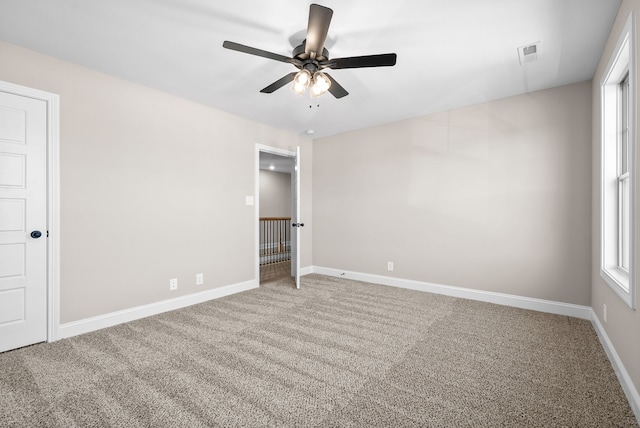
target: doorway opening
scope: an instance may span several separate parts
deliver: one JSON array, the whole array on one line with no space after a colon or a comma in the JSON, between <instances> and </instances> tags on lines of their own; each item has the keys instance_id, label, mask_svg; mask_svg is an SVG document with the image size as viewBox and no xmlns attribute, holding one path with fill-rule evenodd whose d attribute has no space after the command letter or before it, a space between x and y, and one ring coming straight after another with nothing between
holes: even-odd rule
<instances>
[{"instance_id":1,"label":"doorway opening","mask_svg":"<svg viewBox=\"0 0 640 428\"><path fill-rule=\"evenodd\" d=\"M275 151L264 148L259 150L258 157L258 215L259 219L258 234L258 246L259 280L260 284L275 282L290 283L295 286L296 259L298 255L296 235L292 227L295 223L296 211L295 153Z\"/></svg>"}]
</instances>

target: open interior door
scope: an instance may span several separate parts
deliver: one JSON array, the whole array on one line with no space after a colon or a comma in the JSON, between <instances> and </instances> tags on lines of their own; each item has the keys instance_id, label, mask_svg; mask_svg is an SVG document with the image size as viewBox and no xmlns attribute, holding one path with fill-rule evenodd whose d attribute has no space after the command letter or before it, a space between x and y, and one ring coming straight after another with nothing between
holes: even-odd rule
<instances>
[{"instance_id":1,"label":"open interior door","mask_svg":"<svg viewBox=\"0 0 640 428\"><path fill-rule=\"evenodd\" d=\"M294 233L293 234L295 249L294 259L292 265L294 272L296 288L300 289L300 269L301 229L305 224L301 222L300 213L300 147L298 146L296 150L296 156L295 158L293 175L294 179L294 189L293 193L294 197L294 218L292 225Z\"/></svg>"}]
</instances>

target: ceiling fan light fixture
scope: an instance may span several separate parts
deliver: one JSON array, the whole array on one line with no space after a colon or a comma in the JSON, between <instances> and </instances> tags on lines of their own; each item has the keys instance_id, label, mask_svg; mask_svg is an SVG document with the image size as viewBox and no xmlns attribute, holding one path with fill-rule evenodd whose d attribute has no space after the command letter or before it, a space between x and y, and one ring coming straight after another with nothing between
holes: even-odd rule
<instances>
[{"instance_id":1,"label":"ceiling fan light fixture","mask_svg":"<svg viewBox=\"0 0 640 428\"><path fill-rule=\"evenodd\" d=\"M329 79L323 72L317 71L313 76L313 83L311 87L310 93L312 97L317 97L322 95L327 92L331 85L331 81Z\"/></svg>"},{"instance_id":2,"label":"ceiling fan light fixture","mask_svg":"<svg viewBox=\"0 0 640 428\"><path fill-rule=\"evenodd\" d=\"M311 80L312 76L309 70L305 69L301 69L295 76L294 79L294 83L306 86L308 86Z\"/></svg>"},{"instance_id":3,"label":"ceiling fan light fixture","mask_svg":"<svg viewBox=\"0 0 640 428\"><path fill-rule=\"evenodd\" d=\"M312 77L310 72L306 69L301 69L295 76L291 87L292 91L300 95L303 95L306 89L310 84Z\"/></svg>"},{"instance_id":4,"label":"ceiling fan light fixture","mask_svg":"<svg viewBox=\"0 0 640 428\"><path fill-rule=\"evenodd\" d=\"M299 95L303 95L306 89L306 86L304 85L299 84L295 82L291 85L291 90L295 93Z\"/></svg>"}]
</instances>

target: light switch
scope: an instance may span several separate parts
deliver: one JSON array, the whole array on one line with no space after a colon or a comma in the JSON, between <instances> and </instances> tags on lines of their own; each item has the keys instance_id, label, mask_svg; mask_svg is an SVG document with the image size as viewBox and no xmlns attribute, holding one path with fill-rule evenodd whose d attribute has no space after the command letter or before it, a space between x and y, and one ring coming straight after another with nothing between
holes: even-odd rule
<instances>
[{"instance_id":1,"label":"light switch","mask_svg":"<svg viewBox=\"0 0 640 428\"><path fill-rule=\"evenodd\" d=\"M254 197L252 196L246 196L246 204L247 206L251 206L254 205Z\"/></svg>"}]
</instances>

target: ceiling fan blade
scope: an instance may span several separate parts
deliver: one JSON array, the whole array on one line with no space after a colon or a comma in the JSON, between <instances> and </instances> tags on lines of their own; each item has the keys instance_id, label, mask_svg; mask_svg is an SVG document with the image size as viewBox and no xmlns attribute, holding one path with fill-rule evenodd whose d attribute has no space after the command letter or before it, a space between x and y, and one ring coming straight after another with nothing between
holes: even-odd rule
<instances>
[{"instance_id":1,"label":"ceiling fan blade","mask_svg":"<svg viewBox=\"0 0 640 428\"><path fill-rule=\"evenodd\" d=\"M348 95L349 93L328 74L324 73L329 79L331 82L331 84L328 90L334 97L338 99Z\"/></svg>"},{"instance_id":2,"label":"ceiling fan blade","mask_svg":"<svg viewBox=\"0 0 640 428\"><path fill-rule=\"evenodd\" d=\"M353 57L341 58L336 58L320 63L321 68L339 69L372 67L393 66L396 64L397 55L393 52L388 54L382 54Z\"/></svg>"},{"instance_id":3,"label":"ceiling fan blade","mask_svg":"<svg viewBox=\"0 0 640 428\"><path fill-rule=\"evenodd\" d=\"M297 73L298 72L293 72L289 74L288 74L270 85L264 88L259 92L263 93L272 93L278 89L293 81Z\"/></svg>"},{"instance_id":4,"label":"ceiling fan blade","mask_svg":"<svg viewBox=\"0 0 640 428\"><path fill-rule=\"evenodd\" d=\"M223 46L224 48L241 52L262 57L282 62L294 64L298 67L302 66L301 65L301 61L281 55L263 50L251 47L233 42L229 41L224 41Z\"/></svg>"},{"instance_id":5,"label":"ceiling fan blade","mask_svg":"<svg viewBox=\"0 0 640 428\"><path fill-rule=\"evenodd\" d=\"M313 59L322 56L323 48L327 37L328 31L333 14L333 10L329 8L315 4L310 5L309 17L305 48L305 53Z\"/></svg>"}]
</instances>

